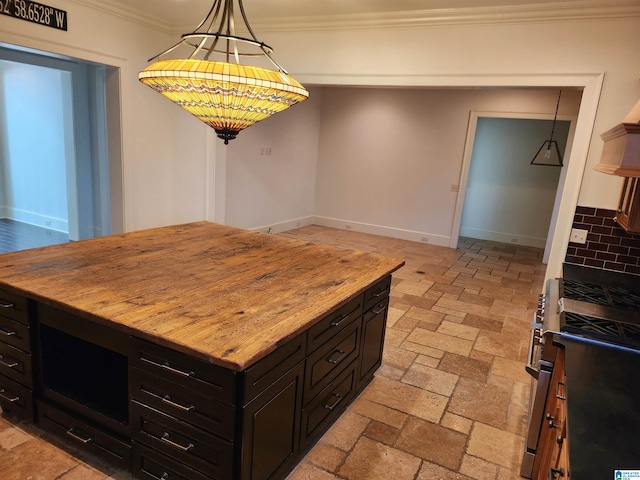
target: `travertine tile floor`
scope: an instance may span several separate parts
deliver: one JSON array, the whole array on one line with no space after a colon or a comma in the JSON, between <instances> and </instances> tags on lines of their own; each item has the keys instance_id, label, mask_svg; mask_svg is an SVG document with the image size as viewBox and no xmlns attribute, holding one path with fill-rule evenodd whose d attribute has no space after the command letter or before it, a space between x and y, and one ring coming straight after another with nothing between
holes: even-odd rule
<instances>
[{"instance_id":1,"label":"travertine tile floor","mask_svg":"<svg viewBox=\"0 0 640 480\"><path fill-rule=\"evenodd\" d=\"M541 250L463 238L457 250L423 244L315 226L284 232L285 236L379 253L404 259L407 265L394 274L383 363L375 378L286 480L454 480L518 480L530 381L524 369L530 322L544 278ZM0 480L106 479L131 480L131 475L80 454L70 455L67 447L31 425L14 424L0 417Z\"/></svg>"}]
</instances>

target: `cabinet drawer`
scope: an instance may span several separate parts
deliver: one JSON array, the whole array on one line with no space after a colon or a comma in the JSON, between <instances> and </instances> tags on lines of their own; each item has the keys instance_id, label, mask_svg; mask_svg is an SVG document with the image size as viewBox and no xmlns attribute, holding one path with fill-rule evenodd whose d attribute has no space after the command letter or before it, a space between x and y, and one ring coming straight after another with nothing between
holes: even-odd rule
<instances>
[{"instance_id":1,"label":"cabinet drawer","mask_svg":"<svg viewBox=\"0 0 640 480\"><path fill-rule=\"evenodd\" d=\"M0 314L0 342L8 344L27 352L31 352L30 333L30 329L28 325L24 323L21 323L9 317L4 316Z\"/></svg>"},{"instance_id":2,"label":"cabinet drawer","mask_svg":"<svg viewBox=\"0 0 640 480\"><path fill-rule=\"evenodd\" d=\"M3 411L20 417L32 421L34 420L33 399L33 394L31 390L23 386L4 376L0 376L0 405Z\"/></svg>"},{"instance_id":3,"label":"cabinet drawer","mask_svg":"<svg viewBox=\"0 0 640 480\"><path fill-rule=\"evenodd\" d=\"M361 317L335 336L333 340L325 344L319 349L308 356L305 369L304 390L304 403L306 404L335 378L337 374L345 369L359 354L361 325Z\"/></svg>"},{"instance_id":4,"label":"cabinet drawer","mask_svg":"<svg viewBox=\"0 0 640 480\"><path fill-rule=\"evenodd\" d=\"M157 377L135 368L131 370L130 389L132 398L142 403L207 431L213 433L229 440L233 440L234 428L234 410L231 406L217 402L197 392L188 390L161 377Z\"/></svg>"},{"instance_id":5,"label":"cabinet drawer","mask_svg":"<svg viewBox=\"0 0 640 480\"><path fill-rule=\"evenodd\" d=\"M0 315L8 317L25 324L29 324L28 311L28 300L24 297L0 289Z\"/></svg>"},{"instance_id":6,"label":"cabinet drawer","mask_svg":"<svg viewBox=\"0 0 640 480\"><path fill-rule=\"evenodd\" d=\"M130 469L131 453L131 446L120 439L76 418L57 408L42 401L37 402L39 414L38 419L41 426L65 438L74 445L107 459L119 468Z\"/></svg>"},{"instance_id":7,"label":"cabinet drawer","mask_svg":"<svg viewBox=\"0 0 640 480\"><path fill-rule=\"evenodd\" d=\"M387 314L388 310L389 298L387 297L366 312L363 317L362 326L362 333L363 339L360 357L359 382L372 377L376 369L381 365L385 332Z\"/></svg>"},{"instance_id":8,"label":"cabinet drawer","mask_svg":"<svg viewBox=\"0 0 640 480\"><path fill-rule=\"evenodd\" d=\"M277 380L302 360L305 358L305 352L306 334L303 334L286 343L245 371L245 390L244 403L245 405Z\"/></svg>"},{"instance_id":9,"label":"cabinet drawer","mask_svg":"<svg viewBox=\"0 0 640 480\"><path fill-rule=\"evenodd\" d=\"M335 334L355 320L362 314L363 302L364 296L360 295L334 312L326 316L315 325L308 330L308 339L307 348L309 352L314 350L332 338Z\"/></svg>"},{"instance_id":10,"label":"cabinet drawer","mask_svg":"<svg viewBox=\"0 0 640 480\"><path fill-rule=\"evenodd\" d=\"M211 480L207 477L196 471L160 453L150 449L139 443L134 441L133 446L132 471L136 478L148 480Z\"/></svg>"},{"instance_id":11,"label":"cabinet drawer","mask_svg":"<svg viewBox=\"0 0 640 480\"><path fill-rule=\"evenodd\" d=\"M302 442L301 449L304 450L307 445L319 437L332 423L341 413L353 396L355 392L356 382L355 374L356 362L354 362L302 410L302 421L301 434Z\"/></svg>"},{"instance_id":12,"label":"cabinet drawer","mask_svg":"<svg viewBox=\"0 0 640 480\"><path fill-rule=\"evenodd\" d=\"M215 365L207 363L181 353L134 337L132 343L133 352L131 358L131 366L156 376L161 376L187 390L195 391L210 398L230 405L234 405L235 397L234 381L236 373Z\"/></svg>"},{"instance_id":13,"label":"cabinet drawer","mask_svg":"<svg viewBox=\"0 0 640 480\"><path fill-rule=\"evenodd\" d=\"M4 375L20 383L29 387L33 387L32 370L32 366L31 355L7 344L0 342L0 374Z\"/></svg>"},{"instance_id":14,"label":"cabinet drawer","mask_svg":"<svg viewBox=\"0 0 640 480\"><path fill-rule=\"evenodd\" d=\"M367 311L389 295L391 287L391 276L388 276L381 280L365 291L364 298L364 311Z\"/></svg>"},{"instance_id":15,"label":"cabinet drawer","mask_svg":"<svg viewBox=\"0 0 640 480\"><path fill-rule=\"evenodd\" d=\"M134 438L138 441L161 453L165 454L186 465L213 478L223 480L231 478L233 463L233 444L194 427L134 401L132 405L134 424Z\"/></svg>"}]
</instances>

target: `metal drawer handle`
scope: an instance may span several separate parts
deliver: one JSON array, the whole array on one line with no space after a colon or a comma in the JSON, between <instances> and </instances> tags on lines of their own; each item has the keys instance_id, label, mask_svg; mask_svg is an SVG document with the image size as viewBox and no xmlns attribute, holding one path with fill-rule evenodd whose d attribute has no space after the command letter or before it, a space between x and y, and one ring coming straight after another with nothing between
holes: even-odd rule
<instances>
[{"instance_id":1,"label":"metal drawer handle","mask_svg":"<svg viewBox=\"0 0 640 480\"><path fill-rule=\"evenodd\" d=\"M7 302L3 300L0 300L0 307L2 308L11 309L15 308L15 305L13 303Z\"/></svg>"},{"instance_id":2,"label":"metal drawer handle","mask_svg":"<svg viewBox=\"0 0 640 480\"><path fill-rule=\"evenodd\" d=\"M339 320L331 322L331 327L336 327L343 323L345 319L349 318L349 314L342 314Z\"/></svg>"},{"instance_id":3,"label":"metal drawer handle","mask_svg":"<svg viewBox=\"0 0 640 480\"><path fill-rule=\"evenodd\" d=\"M327 405L324 406L324 408L331 411L332 410L339 404L342 398L342 395L337 393L333 393L335 394L331 395L336 397L336 399L332 405L327 404Z\"/></svg>"},{"instance_id":4,"label":"metal drawer handle","mask_svg":"<svg viewBox=\"0 0 640 480\"><path fill-rule=\"evenodd\" d=\"M377 315L385 311L386 308L387 307L383 305L379 310L372 310L372 313L375 315Z\"/></svg>"},{"instance_id":5,"label":"metal drawer handle","mask_svg":"<svg viewBox=\"0 0 640 480\"><path fill-rule=\"evenodd\" d=\"M67 435L80 442L84 444L88 444L94 440L90 437L84 437L80 435L74 431L74 428L70 428L66 433Z\"/></svg>"},{"instance_id":6,"label":"metal drawer handle","mask_svg":"<svg viewBox=\"0 0 640 480\"><path fill-rule=\"evenodd\" d=\"M19 401L20 397L18 396L16 396L12 398L4 394L7 393L5 389L0 389L0 398L1 398L11 403L15 403L15 402Z\"/></svg>"},{"instance_id":7,"label":"metal drawer handle","mask_svg":"<svg viewBox=\"0 0 640 480\"><path fill-rule=\"evenodd\" d=\"M563 382L558 382L556 386L556 394L555 394L557 399L564 401L566 400L566 394L564 394L565 388L564 389L565 385ZM562 385L562 394L560 393L561 387Z\"/></svg>"},{"instance_id":8,"label":"metal drawer handle","mask_svg":"<svg viewBox=\"0 0 640 480\"><path fill-rule=\"evenodd\" d=\"M181 410L187 412L193 411L196 407L194 405L184 406L175 402L176 401L172 401L170 395L166 395L161 399L163 403L164 403Z\"/></svg>"},{"instance_id":9,"label":"metal drawer handle","mask_svg":"<svg viewBox=\"0 0 640 480\"><path fill-rule=\"evenodd\" d=\"M388 290L388 287L386 287L372 294L372 297L379 297L383 294Z\"/></svg>"},{"instance_id":10,"label":"metal drawer handle","mask_svg":"<svg viewBox=\"0 0 640 480\"><path fill-rule=\"evenodd\" d=\"M334 365L338 363L343 357L345 353L345 351L341 350L336 350L327 358L327 362ZM338 353L338 357L334 359L330 357L332 356L331 355Z\"/></svg>"},{"instance_id":11,"label":"metal drawer handle","mask_svg":"<svg viewBox=\"0 0 640 480\"><path fill-rule=\"evenodd\" d=\"M563 468L558 469L554 468L549 469L549 474L548 479L553 480L559 477L563 477L565 476L565 472Z\"/></svg>"},{"instance_id":12,"label":"metal drawer handle","mask_svg":"<svg viewBox=\"0 0 640 480\"><path fill-rule=\"evenodd\" d=\"M0 327L0 334L6 336L13 336L18 332L10 330L3 328L5 327Z\"/></svg>"},{"instance_id":13,"label":"metal drawer handle","mask_svg":"<svg viewBox=\"0 0 640 480\"><path fill-rule=\"evenodd\" d=\"M155 362L151 360L145 358L141 358L141 360L152 365L182 376L191 378L196 376L195 372L191 371L187 372L170 366L171 365L167 362L163 364Z\"/></svg>"},{"instance_id":14,"label":"metal drawer handle","mask_svg":"<svg viewBox=\"0 0 640 480\"><path fill-rule=\"evenodd\" d=\"M18 366L19 364L18 362L14 361L10 362L12 363L7 363L4 359L8 357L5 357L1 355L0 356L0 364L9 368L14 368Z\"/></svg>"},{"instance_id":15,"label":"metal drawer handle","mask_svg":"<svg viewBox=\"0 0 640 480\"><path fill-rule=\"evenodd\" d=\"M537 380L539 377L539 369L536 369L534 365L534 358L533 360L534 353L534 349L536 342L537 334L537 330L535 327L530 330L530 339L529 343L527 359L527 363L525 369L531 376Z\"/></svg>"},{"instance_id":16,"label":"metal drawer handle","mask_svg":"<svg viewBox=\"0 0 640 480\"><path fill-rule=\"evenodd\" d=\"M172 441L169 439L170 435L168 432L165 432L160 439L163 442L181 451L186 452L194 448L194 444L190 443L186 446L184 446Z\"/></svg>"},{"instance_id":17,"label":"metal drawer handle","mask_svg":"<svg viewBox=\"0 0 640 480\"><path fill-rule=\"evenodd\" d=\"M165 472L164 471L161 477L158 477L145 470L144 472L152 478L158 480L165 480L169 479L169 473Z\"/></svg>"}]
</instances>

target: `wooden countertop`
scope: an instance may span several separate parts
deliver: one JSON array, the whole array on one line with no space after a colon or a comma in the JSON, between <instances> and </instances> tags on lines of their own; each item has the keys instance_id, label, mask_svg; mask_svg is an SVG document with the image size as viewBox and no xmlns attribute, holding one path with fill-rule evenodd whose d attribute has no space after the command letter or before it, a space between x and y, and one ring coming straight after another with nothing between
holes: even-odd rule
<instances>
[{"instance_id":1,"label":"wooden countertop","mask_svg":"<svg viewBox=\"0 0 640 480\"><path fill-rule=\"evenodd\" d=\"M405 263L401 260L238 229L207 222L189 224L146 230L0 255L0 287L6 287L35 300L62 308L88 319L158 343L236 371L242 371L383 277L395 271Z\"/></svg>"}]
</instances>

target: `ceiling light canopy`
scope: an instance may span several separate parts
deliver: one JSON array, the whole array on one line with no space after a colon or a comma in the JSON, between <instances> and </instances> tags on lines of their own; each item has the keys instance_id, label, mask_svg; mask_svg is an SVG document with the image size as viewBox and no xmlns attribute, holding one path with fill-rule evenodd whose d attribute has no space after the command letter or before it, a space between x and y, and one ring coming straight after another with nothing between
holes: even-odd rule
<instances>
[{"instance_id":1,"label":"ceiling light canopy","mask_svg":"<svg viewBox=\"0 0 640 480\"><path fill-rule=\"evenodd\" d=\"M308 98L309 92L285 71L271 56L273 49L257 39L250 26L241 0L215 0L207 15L192 33L182 34L181 41L150 60L158 60L139 73L140 81L154 89L213 128L226 144L245 128ZM255 66L241 65L240 57L259 57L267 59L276 70ZM234 14L236 2L248 36L243 38L237 35ZM160 59L170 53L186 49L188 54L183 57ZM213 61L212 56L222 56L221 61Z\"/></svg>"}]
</instances>

